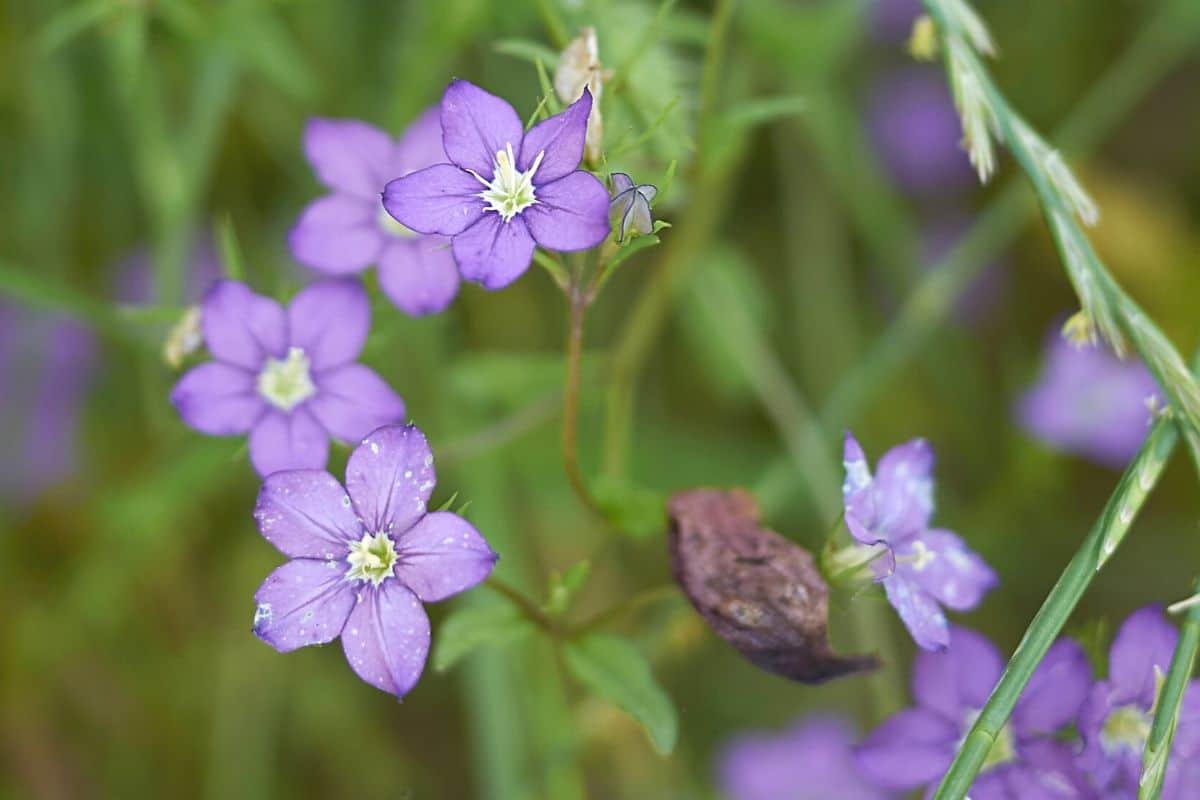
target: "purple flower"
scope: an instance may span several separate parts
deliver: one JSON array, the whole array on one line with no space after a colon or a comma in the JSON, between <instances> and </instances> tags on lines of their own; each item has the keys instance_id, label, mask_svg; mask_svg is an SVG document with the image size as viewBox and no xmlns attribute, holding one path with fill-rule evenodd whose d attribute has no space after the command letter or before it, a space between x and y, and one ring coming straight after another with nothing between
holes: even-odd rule
<instances>
[{"instance_id":1,"label":"purple flower","mask_svg":"<svg viewBox=\"0 0 1200 800\"><path fill-rule=\"evenodd\" d=\"M912 691L917 705L891 716L857 748L857 761L865 777L889 789L906 790L938 783L1005 667L998 651L985 637L969 629L955 628L949 649L938 653L918 651L913 668ZM1066 639L1056 642L1035 671L1010 720L1000 732L970 792L973 800L1057 800L1087 797L1085 784L1074 765L1070 748L1054 735L1075 722L1092 674L1086 657L1079 645Z\"/></svg>"},{"instance_id":2,"label":"purple flower","mask_svg":"<svg viewBox=\"0 0 1200 800\"><path fill-rule=\"evenodd\" d=\"M529 266L535 246L562 251L584 250L598 245L609 234L609 195L601 182L589 173L576 169L581 161L592 98L588 91L562 113L546 119L525 133L520 118L507 102L466 81L454 80L446 90L440 107L444 150L449 160L387 183L382 202L389 213L402 224L419 232L452 237L452 253L463 277L494 291L516 280Z\"/></svg>"},{"instance_id":3,"label":"purple flower","mask_svg":"<svg viewBox=\"0 0 1200 800\"><path fill-rule=\"evenodd\" d=\"M1108 678L1094 684L1081 711L1079 725L1085 748L1079 760L1099 794L1105 798L1132 797L1137 795L1144 746L1150 730L1157 693L1169 667L1178 637L1177 630L1164 618L1161 607L1149 606L1133 613L1122 625L1110 649ZM1200 773L1195 760L1200 754L1200 681L1193 681L1186 691L1162 795L1167 800L1183 800L1200 796Z\"/></svg>"},{"instance_id":4,"label":"purple flower","mask_svg":"<svg viewBox=\"0 0 1200 800\"><path fill-rule=\"evenodd\" d=\"M291 252L299 262L328 273L341 274L356 273L376 262L381 290L404 312L416 316L444 311L458 292L459 277L447 238L418 234L395 221L382 207L380 195L388 181L446 160L442 147L442 131L437 109L428 109L408 129L397 143L379 129L358 120L311 119L306 126L303 149L320 181L333 191L308 205L288 236Z\"/></svg>"},{"instance_id":5,"label":"purple flower","mask_svg":"<svg viewBox=\"0 0 1200 800\"><path fill-rule=\"evenodd\" d=\"M857 769L852 748L854 736L848 721L836 716L814 716L777 735L757 733L744 735L731 742L723 751L718 766L718 781L725 795L732 800L883 800L897 795L868 783Z\"/></svg>"},{"instance_id":6,"label":"purple flower","mask_svg":"<svg viewBox=\"0 0 1200 800\"><path fill-rule=\"evenodd\" d=\"M902 43L907 39L917 18L922 12L921 0L877 0L873 5L870 20L873 33L881 40L892 43Z\"/></svg>"},{"instance_id":7,"label":"purple flower","mask_svg":"<svg viewBox=\"0 0 1200 800\"><path fill-rule=\"evenodd\" d=\"M426 510L435 482L432 453L423 434L416 427L393 425L374 430L352 453L347 464L345 489L330 473L316 470L292 470L268 475L258 497L255 516L261 535L291 560L271 572L255 594L254 634L280 652L331 642L340 635L348 663L365 682L399 697L407 693L420 677L430 645L430 625L421 603L440 601L486 579L498 557L477 530L461 516L447 512Z\"/></svg>"},{"instance_id":8,"label":"purple flower","mask_svg":"<svg viewBox=\"0 0 1200 800\"><path fill-rule=\"evenodd\" d=\"M868 129L875 148L885 167L900 187L910 194L922 195L975 186L976 177L960 145L962 133L958 116L944 80L932 67L908 67L889 75L873 88L868 104L867 117Z\"/></svg>"},{"instance_id":9,"label":"purple flower","mask_svg":"<svg viewBox=\"0 0 1200 800\"><path fill-rule=\"evenodd\" d=\"M918 645L926 649L942 649L949 643L949 627L940 605L963 612L978 605L984 594L999 583L994 571L952 531L928 528L933 509L933 451L926 441L918 438L889 450L878 462L878 474L873 478L863 450L848 431L844 443L845 480L843 486L845 523L853 538L862 545L882 548L882 554L871 563L878 580L882 582L889 602L893 605Z\"/></svg>"},{"instance_id":10,"label":"purple flower","mask_svg":"<svg viewBox=\"0 0 1200 800\"><path fill-rule=\"evenodd\" d=\"M205 343L215 359L187 371L171 392L171 400L187 425L211 435L249 435L250 459L261 476L283 469L322 468L327 460L329 437L354 442L379 426L402 420L405 409L402 399L371 369L353 362L363 347L370 323L368 296L357 280L329 279L310 284L291 301L286 311L275 300L255 294L243 284L227 280L215 283L203 300L202 321Z\"/></svg>"},{"instance_id":11,"label":"purple flower","mask_svg":"<svg viewBox=\"0 0 1200 800\"><path fill-rule=\"evenodd\" d=\"M1017 420L1033 435L1053 448L1081 455L1101 465L1119 468L1127 464L1146 436L1151 415L1147 408L1147 400L1159 391L1152 376L1138 360L1121 361L1102 345L1078 347L1066 341L1055 328L1049 336L1044 355L1045 361L1039 380L1020 399L1016 407Z\"/></svg>"},{"instance_id":12,"label":"purple flower","mask_svg":"<svg viewBox=\"0 0 1200 800\"><path fill-rule=\"evenodd\" d=\"M67 476L75 466L77 458L77 429L80 410L90 382L96 350L94 338L88 330L71 321L38 315L6 302L0 302L0 407L0 433L11 455L0 468L0 499L23 508L36 494Z\"/></svg>"},{"instance_id":13,"label":"purple flower","mask_svg":"<svg viewBox=\"0 0 1200 800\"><path fill-rule=\"evenodd\" d=\"M657 187L649 184L635 184L627 173L612 173L613 197L610 206L612 215L618 220L618 241L623 243L631 232L638 235L647 235L652 233L654 229L651 212L651 205L657 193Z\"/></svg>"}]
</instances>

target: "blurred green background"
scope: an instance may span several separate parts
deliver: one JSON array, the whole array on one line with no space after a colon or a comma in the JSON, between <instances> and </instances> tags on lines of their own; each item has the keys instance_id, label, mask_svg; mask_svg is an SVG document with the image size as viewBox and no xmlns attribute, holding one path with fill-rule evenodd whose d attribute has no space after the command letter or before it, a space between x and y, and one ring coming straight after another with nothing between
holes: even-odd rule
<instances>
[{"instance_id":1,"label":"blurred green background","mask_svg":"<svg viewBox=\"0 0 1200 800\"><path fill-rule=\"evenodd\" d=\"M873 123L901 74L942 85L940 66L915 64L904 49L913 4L768 0L707 4L577 0L382 2L227 0L8 0L0 6L0 288L4 456L0 567L0 797L709 798L714 755L737 730L778 727L811 709L841 709L868 726L902 703L911 646L897 620L864 638L890 659L878 678L808 688L756 671L710 633L677 596L621 618L611 630L633 637L680 711L680 745L669 759L656 755L633 720L568 683L544 642L480 651L444 674L431 669L401 705L356 679L336 645L280 656L250 635L254 589L281 557L257 534L250 514L258 484L240 441L208 438L184 428L166 400L176 375L159 355L165 330L203 285L193 245L235 235L253 288L286 297L311 276L288 259L284 235L303 206L321 192L300 152L303 124L310 115L359 117L398 134L455 75L482 84L529 115L541 95L536 66L585 24L597 26L601 59L623 84L604 101L610 166L661 186L662 243L625 263L589 315L581 440L583 466L622 523L605 525L580 506L562 472L558 435L565 302L539 269L497 295L468 286L444 315L411 320L378 298L365 359L402 394L438 457L438 503L456 491L502 558L496 575L539 596L550 572L590 558L593 572L574 611L582 618L670 580L659 501L668 491L703 484L755 489L771 527L818 548L838 507L840 430L851 425L872 456L909 437L925 435L938 450L938 522L959 532L1000 572L1003 586L965 620L1009 651L1115 485L1117 473L1045 448L1013 423L1012 404L1036 376L1047 331L1077 306L1024 182L1006 156L991 187L960 181L965 155L918 137L910 147L950 176L944 185L916 186L888 166L887 144L908 129ZM1098 253L1184 352L1200 338L1200 103L1200 21L1187 2L979 0L1000 46L996 79L1035 127L1053 133L1101 205ZM1178 458L1121 551L1085 598L1071 629L1089 636L1142 604L1183 598L1200 562L1194 471ZM972 233L948 263L923 244L943 224ZM495 602L486 588L430 609L435 635L450 605ZM72 319L94 334L55 350L60 321ZM848 617L838 612L835 637L851 642Z\"/></svg>"}]
</instances>

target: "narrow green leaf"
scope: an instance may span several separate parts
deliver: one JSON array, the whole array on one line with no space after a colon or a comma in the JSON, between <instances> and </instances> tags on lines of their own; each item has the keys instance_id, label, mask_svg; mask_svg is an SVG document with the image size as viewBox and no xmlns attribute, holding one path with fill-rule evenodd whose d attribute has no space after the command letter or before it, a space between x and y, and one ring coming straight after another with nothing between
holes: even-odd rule
<instances>
[{"instance_id":1,"label":"narrow green leaf","mask_svg":"<svg viewBox=\"0 0 1200 800\"><path fill-rule=\"evenodd\" d=\"M1200 603L1189 608L1167 675L1155 704L1155 713L1143 756L1143 769L1139 787L1138 800L1156 800L1160 797L1166 773L1172 745L1184 696L1195 668L1197 653L1200 648ZM1195 592L1200 593L1200 579L1193 586Z\"/></svg>"},{"instance_id":2,"label":"narrow green leaf","mask_svg":"<svg viewBox=\"0 0 1200 800\"><path fill-rule=\"evenodd\" d=\"M546 603L542 607L547 614L553 616L561 616L569 609L574 597L585 582L590 572L590 561L584 560L571 565L563 574L552 570L550 577Z\"/></svg>"},{"instance_id":3,"label":"narrow green leaf","mask_svg":"<svg viewBox=\"0 0 1200 800\"><path fill-rule=\"evenodd\" d=\"M646 729L656 750L666 756L674 749L678 731L677 715L671 700L655 681L648 662L634 646L622 638L604 634L591 634L564 646L565 663L569 672L579 681L598 695L613 702L639 721Z\"/></svg>"},{"instance_id":4,"label":"narrow green leaf","mask_svg":"<svg viewBox=\"0 0 1200 800\"><path fill-rule=\"evenodd\" d=\"M239 281L245 281L244 259L231 216L226 212L221 217L216 226L216 236L222 264L228 279Z\"/></svg>"},{"instance_id":5,"label":"narrow green leaf","mask_svg":"<svg viewBox=\"0 0 1200 800\"><path fill-rule=\"evenodd\" d=\"M805 98L797 96L757 98L746 101L735 106L724 113L721 118L720 123L733 130L757 126L780 119L798 115L808 110L808 105Z\"/></svg>"},{"instance_id":6,"label":"narrow green leaf","mask_svg":"<svg viewBox=\"0 0 1200 800\"><path fill-rule=\"evenodd\" d=\"M636 538L644 538L663 533L666 529L666 497L661 493L620 480L601 476L595 481L592 488L594 498L606 520L619 531Z\"/></svg>"},{"instance_id":7,"label":"narrow green leaf","mask_svg":"<svg viewBox=\"0 0 1200 800\"><path fill-rule=\"evenodd\" d=\"M69 6L55 14L41 31L36 40L38 49L46 54L50 54L90 28L98 24L117 9L118 3L113 0L94 0Z\"/></svg>"},{"instance_id":8,"label":"narrow green leaf","mask_svg":"<svg viewBox=\"0 0 1200 800\"><path fill-rule=\"evenodd\" d=\"M512 606L506 603L458 610L444 620L439 628L436 645L433 653L432 664L435 671L444 671L481 646L510 643L534 631L533 625Z\"/></svg>"}]
</instances>

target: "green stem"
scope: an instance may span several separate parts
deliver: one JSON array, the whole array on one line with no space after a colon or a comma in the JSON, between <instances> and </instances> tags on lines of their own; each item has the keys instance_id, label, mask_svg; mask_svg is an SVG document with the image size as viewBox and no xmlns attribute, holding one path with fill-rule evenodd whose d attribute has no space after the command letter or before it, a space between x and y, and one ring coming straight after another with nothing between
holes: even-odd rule
<instances>
[{"instance_id":1,"label":"green stem","mask_svg":"<svg viewBox=\"0 0 1200 800\"><path fill-rule=\"evenodd\" d=\"M537 603L525 596L522 592L506 582L494 576L489 576L483 584L505 598L527 619L552 637L557 637L561 634L558 624L540 608Z\"/></svg>"},{"instance_id":2,"label":"green stem","mask_svg":"<svg viewBox=\"0 0 1200 800\"><path fill-rule=\"evenodd\" d=\"M615 345L607 394L604 442L604 471L616 478L624 472L632 433L633 399L635 381L663 324L680 279L691 267L713 233L726 201L724 189L744 147L733 148L733 156L715 160L706 149L724 63L725 45L734 4L731 0L718 0L711 19L709 41L702 70L701 97L697 122L699 152L692 163L694 200L682 217L685 221L675 231L650 282L640 294L621 337Z\"/></svg>"},{"instance_id":3,"label":"green stem","mask_svg":"<svg viewBox=\"0 0 1200 800\"><path fill-rule=\"evenodd\" d=\"M1200 604L1191 606L1187 613L1165 682L1157 699L1155 714L1143 758L1143 769L1138 796L1139 800L1156 800L1160 797L1166 772L1169 755L1184 694L1194 670L1198 650L1200 646ZM1200 594L1200 578L1194 584L1193 591Z\"/></svg>"},{"instance_id":4,"label":"green stem","mask_svg":"<svg viewBox=\"0 0 1200 800\"><path fill-rule=\"evenodd\" d=\"M672 583L651 588L635 594L588 619L568 629L567 636L572 637L577 637L604 626L628 614L668 597L679 597L679 587Z\"/></svg>"},{"instance_id":5,"label":"green stem","mask_svg":"<svg viewBox=\"0 0 1200 800\"><path fill-rule=\"evenodd\" d=\"M583 476L578 457L578 423L582 369L583 328L587 305L579 271L574 271L568 289L569 317L566 353L566 382L563 397L563 409L561 445L564 468L571 487L583 505L602 517L600 509L592 495Z\"/></svg>"},{"instance_id":6,"label":"green stem","mask_svg":"<svg viewBox=\"0 0 1200 800\"><path fill-rule=\"evenodd\" d=\"M1061 631L1085 590L1124 537L1149 494L1156 485L1180 437L1174 420L1163 418L1156 423L1137 455L1124 474L1097 521L1032 620L1001 678L961 746L935 795L933 800L962 800L970 789L994 741L1008 720L1017 701L1037 666Z\"/></svg>"}]
</instances>

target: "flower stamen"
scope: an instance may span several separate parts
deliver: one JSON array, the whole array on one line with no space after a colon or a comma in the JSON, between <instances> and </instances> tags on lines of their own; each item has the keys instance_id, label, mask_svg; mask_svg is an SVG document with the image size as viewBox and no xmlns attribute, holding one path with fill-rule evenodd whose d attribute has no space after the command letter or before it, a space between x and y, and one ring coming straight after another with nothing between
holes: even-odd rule
<instances>
[{"instance_id":1,"label":"flower stamen","mask_svg":"<svg viewBox=\"0 0 1200 800\"><path fill-rule=\"evenodd\" d=\"M487 187L477 195L488 204L488 210L497 212L505 223L524 210L537 202L533 184L533 177L540 165L545 154L543 150L539 153L528 171L522 172L517 169L511 143L507 143L504 150L498 151L495 157L494 174L491 182L481 181Z\"/></svg>"},{"instance_id":2,"label":"flower stamen","mask_svg":"<svg viewBox=\"0 0 1200 800\"><path fill-rule=\"evenodd\" d=\"M304 350L298 347L291 347L284 359L268 358L265 366L258 376L257 385L259 394L273 406L285 412L291 411L316 393L316 387L312 380L310 369L310 361Z\"/></svg>"},{"instance_id":3,"label":"flower stamen","mask_svg":"<svg viewBox=\"0 0 1200 800\"><path fill-rule=\"evenodd\" d=\"M350 543L347 558L349 568L346 573L347 580L370 581L376 588L385 580L393 575L398 556L394 543L388 535L382 531L372 535L366 532L360 541Z\"/></svg>"}]
</instances>

